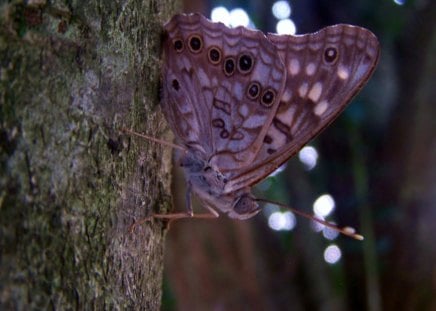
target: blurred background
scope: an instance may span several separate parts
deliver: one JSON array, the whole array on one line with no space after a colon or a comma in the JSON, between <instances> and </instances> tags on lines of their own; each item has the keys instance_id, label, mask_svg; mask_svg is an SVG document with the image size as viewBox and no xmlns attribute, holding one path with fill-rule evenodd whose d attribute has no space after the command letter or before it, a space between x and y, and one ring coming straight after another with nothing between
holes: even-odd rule
<instances>
[{"instance_id":1,"label":"blurred background","mask_svg":"<svg viewBox=\"0 0 436 311\"><path fill-rule=\"evenodd\" d=\"M256 186L253 193L258 197L271 199L344 226L352 226L365 236L363 243L338 234L275 206L267 205L259 215L247 221L233 221L224 216L216 220L182 220L171 224L167 239L163 310L436 310L436 170L434 166L436 157L436 34L436 1L367 0L211 1L184 1L183 12L200 12L214 21L220 21L232 27L241 25L269 32L297 34L312 32L329 25L347 23L366 27L375 33L381 44L381 58L374 76L338 119L275 174ZM174 181L175 207L184 210L184 177L176 174Z\"/></svg>"}]
</instances>

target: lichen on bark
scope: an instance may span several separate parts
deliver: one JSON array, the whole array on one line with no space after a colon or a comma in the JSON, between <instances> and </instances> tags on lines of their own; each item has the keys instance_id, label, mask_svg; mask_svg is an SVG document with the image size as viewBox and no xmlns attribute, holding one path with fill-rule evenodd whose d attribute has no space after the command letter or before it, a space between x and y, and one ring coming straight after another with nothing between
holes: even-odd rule
<instances>
[{"instance_id":1,"label":"lichen on bark","mask_svg":"<svg viewBox=\"0 0 436 311\"><path fill-rule=\"evenodd\" d=\"M124 135L119 129L126 127L157 136L165 132L166 127L158 108L161 25L174 7L169 1L102 1L51 2L41 1L16 2L1 4L0 11L0 266L0 309L114 309L133 308L160 309L164 232L161 223L154 222L139 226L130 234L128 226L154 209L168 206L170 152L159 146Z\"/></svg>"}]
</instances>

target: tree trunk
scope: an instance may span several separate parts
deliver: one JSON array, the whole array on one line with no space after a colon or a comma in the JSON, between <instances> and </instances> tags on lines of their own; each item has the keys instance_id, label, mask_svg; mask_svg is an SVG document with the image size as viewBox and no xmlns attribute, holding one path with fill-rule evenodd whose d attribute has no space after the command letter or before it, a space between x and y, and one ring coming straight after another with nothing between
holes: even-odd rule
<instances>
[{"instance_id":1,"label":"tree trunk","mask_svg":"<svg viewBox=\"0 0 436 311\"><path fill-rule=\"evenodd\" d=\"M121 133L120 128L130 128L159 137L166 128L158 108L159 88L160 37L163 23L174 8L170 1L98 1L48 2L44 0L16 1L1 5L0 14L0 86L0 310L55 309L139 309L156 310L160 308L165 229L160 222L150 222L129 231L129 226L152 211L169 206L169 185L170 151L159 146Z\"/></svg>"}]
</instances>

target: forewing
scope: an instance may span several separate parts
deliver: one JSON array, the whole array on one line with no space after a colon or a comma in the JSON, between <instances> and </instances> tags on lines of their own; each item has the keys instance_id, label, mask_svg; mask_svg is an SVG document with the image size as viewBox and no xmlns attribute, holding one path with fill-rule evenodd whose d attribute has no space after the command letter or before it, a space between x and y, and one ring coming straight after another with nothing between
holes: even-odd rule
<instances>
[{"instance_id":1,"label":"forewing","mask_svg":"<svg viewBox=\"0 0 436 311\"><path fill-rule=\"evenodd\" d=\"M235 174L243 167L252 162L262 146L262 142L270 123L276 112L286 79L286 70L274 44L267 39L263 33L240 27L231 30L220 23L213 23L198 14L176 15L165 25L163 83L162 109L174 132L183 144L200 152L220 171L228 176Z\"/></svg>"}]
</instances>

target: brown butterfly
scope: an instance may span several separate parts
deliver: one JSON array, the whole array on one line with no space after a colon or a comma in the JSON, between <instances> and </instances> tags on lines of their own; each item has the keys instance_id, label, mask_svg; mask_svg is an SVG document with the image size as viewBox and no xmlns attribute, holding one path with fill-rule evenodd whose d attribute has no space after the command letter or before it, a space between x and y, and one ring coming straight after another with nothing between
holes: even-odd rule
<instances>
[{"instance_id":1,"label":"brown butterfly","mask_svg":"<svg viewBox=\"0 0 436 311\"><path fill-rule=\"evenodd\" d=\"M218 217L217 211L225 213L231 218L242 219L250 218L259 212L258 200L251 193L251 187L266 177L286 161L337 117L373 73L379 57L379 45L376 37L366 29L344 24L327 27L315 33L295 36L268 34L242 27L231 29L220 23L214 23L199 14L178 14L165 24L162 103L162 110L183 151L179 156L180 165L184 168L188 187L187 202L188 215L193 216L190 200L191 192L195 193L214 217ZM179 217L181 214L169 214L164 218Z\"/></svg>"}]
</instances>

